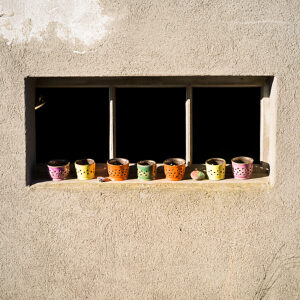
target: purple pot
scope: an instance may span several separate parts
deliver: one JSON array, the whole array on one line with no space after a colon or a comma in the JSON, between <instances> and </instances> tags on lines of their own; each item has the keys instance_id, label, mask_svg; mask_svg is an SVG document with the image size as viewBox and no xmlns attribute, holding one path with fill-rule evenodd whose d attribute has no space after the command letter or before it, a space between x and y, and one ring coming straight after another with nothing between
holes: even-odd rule
<instances>
[{"instance_id":1,"label":"purple pot","mask_svg":"<svg viewBox=\"0 0 300 300\"><path fill-rule=\"evenodd\" d=\"M252 177L253 167L253 159L249 157L239 156L241 157L236 157L231 160L232 162L232 169L233 175L235 179L249 179Z\"/></svg>"},{"instance_id":2,"label":"purple pot","mask_svg":"<svg viewBox=\"0 0 300 300\"><path fill-rule=\"evenodd\" d=\"M53 161L49 161L47 165L48 167L49 174L53 181L58 181L66 179L69 173L70 169L70 162L69 162L66 160L51 160Z\"/></svg>"}]
</instances>

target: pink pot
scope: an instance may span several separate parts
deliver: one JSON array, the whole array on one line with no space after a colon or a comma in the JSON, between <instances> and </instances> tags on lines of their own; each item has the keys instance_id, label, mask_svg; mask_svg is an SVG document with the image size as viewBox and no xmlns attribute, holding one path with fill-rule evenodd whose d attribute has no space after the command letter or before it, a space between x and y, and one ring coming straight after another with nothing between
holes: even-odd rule
<instances>
[{"instance_id":1,"label":"pink pot","mask_svg":"<svg viewBox=\"0 0 300 300\"><path fill-rule=\"evenodd\" d=\"M232 169L233 175L235 179L249 179L252 177L253 167L253 159L249 157L239 156L241 157L236 157L231 160L232 162Z\"/></svg>"},{"instance_id":2,"label":"pink pot","mask_svg":"<svg viewBox=\"0 0 300 300\"><path fill-rule=\"evenodd\" d=\"M58 181L66 179L69 173L70 169L70 163L66 160L51 160L53 161L49 161L47 165L48 167L49 174L53 181Z\"/></svg>"}]
</instances>

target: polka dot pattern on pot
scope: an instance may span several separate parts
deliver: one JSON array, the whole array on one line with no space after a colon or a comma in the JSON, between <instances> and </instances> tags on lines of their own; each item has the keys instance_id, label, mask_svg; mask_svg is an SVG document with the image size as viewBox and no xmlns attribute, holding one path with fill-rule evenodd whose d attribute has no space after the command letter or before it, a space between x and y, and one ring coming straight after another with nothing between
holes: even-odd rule
<instances>
[{"instance_id":1,"label":"polka dot pattern on pot","mask_svg":"<svg viewBox=\"0 0 300 300\"><path fill-rule=\"evenodd\" d=\"M219 176L223 174L225 174L225 168L224 170L220 169L222 170L214 170L216 171L212 170L208 170L207 173L212 176Z\"/></svg>"},{"instance_id":2,"label":"polka dot pattern on pot","mask_svg":"<svg viewBox=\"0 0 300 300\"><path fill-rule=\"evenodd\" d=\"M119 158L113 158L115 159L111 159L107 162L107 166L108 174L111 180L116 181L128 180L129 170L129 162L127 159Z\"/></svg>"},{"instance_id":3,"label":"polka dot pattern on pot","mask_svg":"<svg viewBox=\"0 0 300 300\"><path fill-rule=\"evenodd\" d=\"M138 169L138 176L141 177L150 177L150 171L144 171L140 169Z\"/></svg>"},{"instance_id":4,"label":"polka dot pattern on pot","mask_svg":"<svg viewBox=\"0 0 300 300\"><path fill-rule=\"evenodd\" d=\"M95 176L95 170L96 164L94 160L90 159L80 159L82 160L77 160L75 163L75 165L77 176L78 179L83 180L93 179Z\"/></svg>"},{"instance_id":5,"label":"polka dot pattern on pot","mask_svg":"<svg viewBox=\"0 0 300 300\"><path fill-rule=\"evenodd\" d=\"M62 180L66 179L69 174L70 170L70 164L68 163L66 163L66 165L59 165L59 162L62 162L60 161L49 161L47 167L48 165L48 170L50 177L54 180ZM57 166L58 164L59 166Z\"/></svg>"},{"instance_id":6,"label":"polka dot pattern on pot","mask_svg":"<svg viewBox=\"0 0 300 300\"><path fill-rule=\"evenodd\" d=\"M220 158L211 158L206 161L206 167L207 175L210 180L221 180L225 178L226 161L224 159Z\"/></svg>"},{"instance_id":7,"label":"polka dot pattern on pot","mask_svg":"<svg viewBox=\"0 0 300 300\"><path fill-rule=\"evenodd\" d=\"M137 163L137 171L138 179L143 180L155 180L156 178L156 162L152 160L142 160Z\"/></svg>"},{"instance_id":8,"label":"polka dot pattern on pot","mask_svg":"<svg viewBox=\"0 0 300 300\"><path fill-rule=\"evenodd\" d=\"M245 157L241 156L242 157L236 157L232 159L232 170L234 178L239 179L248 179L252 177L253 169L253 159L249 157Z\"/></svg>"},{"instance_id":9,"label":"polka dot pattern on pot","mask_svg":"<svg viewBox=\"0 0 300 300\"><path fill-rule=\"evenodd\" d=\"M233 170L233 175L238 176L250 176L252 175L252 171L253 171L251 167L249 169L245 168L234 167Z\"/></svg>"},{"instance_id":10,"label":"polka dot pattern on pot","mask_svg":"<svg viewBox=\"0 0 300 300\"><path fill-rule=\"evenodd\" d=\"M178 181L183 179L184 177L186 168L184 159L180 159L174 158L176 159L169 159L165 160L164 165L164 170L166 177L167 180L174 181Z\"/></svg>"},{"instance_id":11,"label":"polka dot pattern on pot","mask_svg":"<svg viewBox=\"0 0 300 300\"><path fill-rule=\"evenodd\" d=\"M169 170L171 169L166 170L166 177L180 179L182 178L185 172L186 171L182 168L175 170Z\"/></svg>"},{"instance_id":12,"label":"polka dot pattern on pot","mask_svg":"<svg viewBox=\"0 0 300 300\"><path fill-rule=\"evenodd\" d=\"M88 176L90 175L94 176L95 172L95 170L91 168L90 169L86 169L86 170L79 169L77 170L77 174L80 174L81 176L88 175Z\"/></svg>"},{"instance_id":13,"label":"polka dot pattern on pot","mask_svg":"<svg viewBox=\"0 0 300 300\"><path fill-rule=\"evenodd\" d=\"M49 172L52 177L63 177L68 175L69 171L70 170L64 169L50 169Z\"/></svg>"},{"instance_id":14,"label":"polka dot pattern on pot","mask_svg":"<svg viewBox=\"0 0 300 300\"><path fill-rule=\"evenodd\" d=\"M112 169L108 169L109 176L112 177L124 177L128 175L129 171L129 166L123 166L121 167Z\"/></svg>"}]
</instances>

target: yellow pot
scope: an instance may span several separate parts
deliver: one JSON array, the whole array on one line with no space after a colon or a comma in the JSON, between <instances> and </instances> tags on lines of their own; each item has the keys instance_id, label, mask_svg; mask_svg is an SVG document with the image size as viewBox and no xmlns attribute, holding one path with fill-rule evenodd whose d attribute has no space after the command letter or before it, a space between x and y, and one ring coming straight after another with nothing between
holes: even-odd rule
<instances>
[{"instance_id":1,"label":"yellow pot","mask_svg":"<svg viewBox=\"0 0 300 300\"><path fill-rule=\"evenodd\" d=\"M95 161L92 159L81 159L75 161L75 166L78 180L86 180L93 179L95 176Z\"/></svg>"},{"instance_id":2,"label":"yellow pot","mask_svg":"<svg viewBox=\"0 0 300 300\"><path fill-rule=\"evenodd\" d=\"M206 161L206 169L209 180L221 180L225 178L225 174L226 162L224 159L218 158L211 158Z\"/></svg>"}]
</instances>

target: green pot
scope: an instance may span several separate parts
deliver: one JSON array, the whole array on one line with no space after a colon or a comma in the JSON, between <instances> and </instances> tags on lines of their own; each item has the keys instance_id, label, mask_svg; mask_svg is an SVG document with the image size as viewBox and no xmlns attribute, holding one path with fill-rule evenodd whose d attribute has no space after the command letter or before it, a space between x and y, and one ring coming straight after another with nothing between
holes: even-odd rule
<instances>
[{"instance_id":1,"label":"green pot","mask_svg":"<svg viewBox=\"0 0 300 300\"><path fill-rule=\"evenodd\" d=\"M138 162L137 167L138 179L142 180L146 180L148 181L156 179L156 162L152 160L145 160Z\"/></svg>"}]
</instances>

